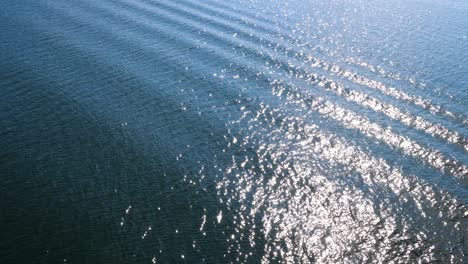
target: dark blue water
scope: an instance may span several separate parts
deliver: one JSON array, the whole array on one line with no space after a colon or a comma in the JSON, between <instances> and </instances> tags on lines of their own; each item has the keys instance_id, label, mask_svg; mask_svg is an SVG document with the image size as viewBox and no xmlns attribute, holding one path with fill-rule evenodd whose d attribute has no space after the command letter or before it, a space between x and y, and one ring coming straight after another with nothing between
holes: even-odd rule
<instances>
[{"instance_id":1,"label":"dark blue water","mask_svg":"<svg viewBox=\"0 0 468 264\"><path fill-rule=\"evenodd\" d=\"M88 1L17 0L0 2L0 263L462 263L467 262L468 140L468 2L459 0L383 0L369 1L347 0L321 1L114 0Z\"/></svg>"}]
</instances>

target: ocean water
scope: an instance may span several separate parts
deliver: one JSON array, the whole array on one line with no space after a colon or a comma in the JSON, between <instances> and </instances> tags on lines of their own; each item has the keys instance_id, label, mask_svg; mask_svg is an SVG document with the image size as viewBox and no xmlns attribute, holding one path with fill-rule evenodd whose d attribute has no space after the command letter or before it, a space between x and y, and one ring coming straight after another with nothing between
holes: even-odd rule
<instances>
[{"instance_id":1,"label":"ocean water","mask_svg":"<svg viewBox=\"0 0 468 264\"><path fill-rule=\"evenodd\" d=\"M75 0L10 0L0 4L0 263L467 263L468 245L468 2L463 0L322 0L251 1L245 0Z\"/></svg>"}]
</instances>

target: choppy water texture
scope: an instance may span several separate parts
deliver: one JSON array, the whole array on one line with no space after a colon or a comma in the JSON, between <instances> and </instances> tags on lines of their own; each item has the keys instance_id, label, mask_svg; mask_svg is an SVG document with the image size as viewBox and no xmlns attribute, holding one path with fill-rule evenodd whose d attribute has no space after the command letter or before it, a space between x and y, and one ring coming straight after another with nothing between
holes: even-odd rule
<instances>
[{"instance_id":1,"label":"choppy water texture","mask_svg":"<svg viewBox=\"0 0 468 264\"><path fill-rule=\"evenodd\" d=\"M111 0L91 1L13 0L0 3L0 204L0 263L463 263L467 261L468 91L468 2L460 0L381 0L371 1L343 0L323 1Z\"/></svg>"}]
</instances>

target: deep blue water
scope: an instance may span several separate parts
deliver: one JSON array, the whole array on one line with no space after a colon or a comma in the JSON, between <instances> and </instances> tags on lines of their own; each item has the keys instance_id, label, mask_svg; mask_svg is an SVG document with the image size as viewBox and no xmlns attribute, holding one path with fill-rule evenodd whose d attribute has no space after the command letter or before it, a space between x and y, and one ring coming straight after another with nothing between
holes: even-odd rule
<instances>
[{"instance_id":1,"label":"deep blue water","mask_svg":"<svg viewBox=\"0 0 468 264\"><path fill-rule=\"evenodd\" d=\"M468 255L468 2L460 0L335 0L331 1L111 0L94 1L10 0L0 4L0 263L465 263Z\"/></svg>"}]
</instances>

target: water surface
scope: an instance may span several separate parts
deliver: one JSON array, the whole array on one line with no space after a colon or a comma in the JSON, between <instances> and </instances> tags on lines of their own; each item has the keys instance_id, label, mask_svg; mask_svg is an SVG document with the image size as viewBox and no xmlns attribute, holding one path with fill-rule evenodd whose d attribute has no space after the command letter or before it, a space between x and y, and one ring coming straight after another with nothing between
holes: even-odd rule
<instances>
[{"instance_id":1,"label":"water surface","mask_svg":"<svg viewBox=\"0 0 468 264\"><path fill-rule=\"evenodd\" d=\"M2 2L0 10L0 181L0 263L462 263L466 261L468 180L468 5L467 1L403 0L266 1L126 0L78 1L22 0Z\"/></svg>"}]
</instances>

